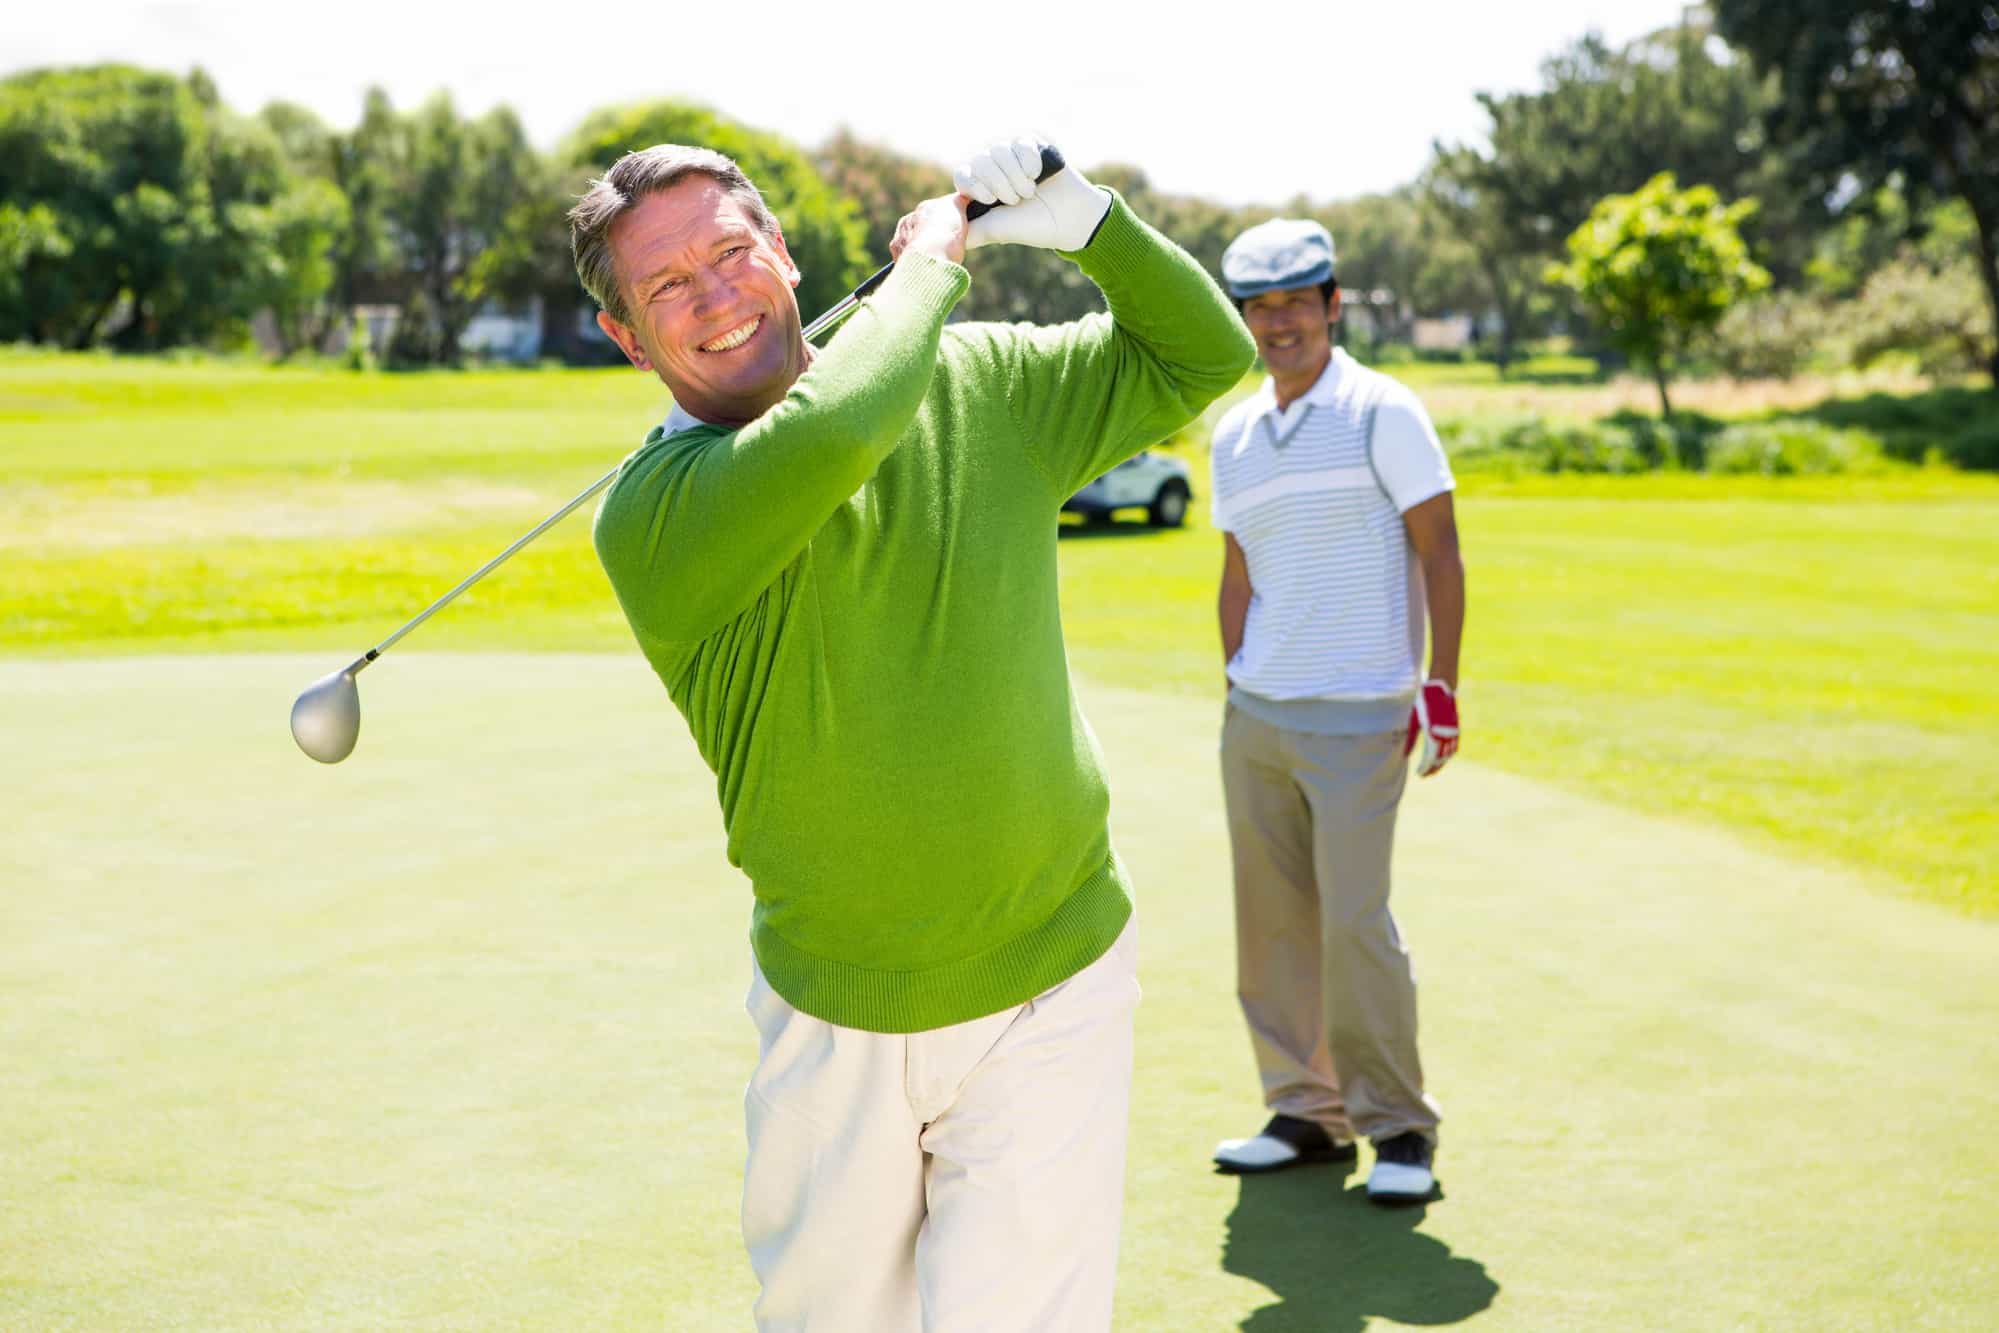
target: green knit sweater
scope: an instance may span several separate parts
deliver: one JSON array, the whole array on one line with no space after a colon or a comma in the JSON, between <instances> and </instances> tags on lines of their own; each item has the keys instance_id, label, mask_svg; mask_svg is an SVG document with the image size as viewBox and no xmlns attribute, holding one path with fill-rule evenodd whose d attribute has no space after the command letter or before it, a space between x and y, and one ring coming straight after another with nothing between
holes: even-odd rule
<instances>
[{"instance_id":1,"label":"green knit sweater","mask_svg":"<svg viewBox=\"0 0 1999 1333\"><path fill-rule=\"evenodd\" d=\"M1114 941L1132 910L1124 871L1110 845L1100 750L1072 695L1058 611L1056 513L1079 486L1185 424L1247 370L1254 347L1230 305L1196 263L1117 202L1076 264L1104 290L1111 312L1057 327L944 324L970 280L961 266L910 254L772 409L745 427L655 430L625 464L596 517L595 545L635 635L716 775L731 861L747 874L755 895L751 943L771 986L797 1009L845 1027L907 1033L969 1020L1022 1003L1087 966Z\"/></svg>"}]
</instances>

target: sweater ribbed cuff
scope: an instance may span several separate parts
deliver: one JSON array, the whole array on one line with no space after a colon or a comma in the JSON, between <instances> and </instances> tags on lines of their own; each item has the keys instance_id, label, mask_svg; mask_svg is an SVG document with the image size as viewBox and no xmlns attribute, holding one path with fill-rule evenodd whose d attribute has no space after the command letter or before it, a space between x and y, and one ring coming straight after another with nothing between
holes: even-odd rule
<instances>
[{"instance_id":1,"label":"sweater ribbed cuff","mask_svg":"<svg viewBox=\"0 0 1999 1333\"><path fill-rule=\"evenodd\" d=\"M1088 244L1082 250L1061 252L1101 286L1127 276L1142 276L1157 269L1159 244L1118 193L1105 187L1112 200L1111 207Z\"/></svg>"},{"instance_id":2,"label":"sweater ribbed cuff","mask_svg":"<svg viewBox=\"0 0 1999 1333\"><path fill-rule=\"evenodd\" d=\"M939 308L948 312L967 291L971 281L969 272L961 265L920 252L910 252L898 259L891 274L867 301L878 303L910 301L929 308Z\"/></svg>"}]
</instances>

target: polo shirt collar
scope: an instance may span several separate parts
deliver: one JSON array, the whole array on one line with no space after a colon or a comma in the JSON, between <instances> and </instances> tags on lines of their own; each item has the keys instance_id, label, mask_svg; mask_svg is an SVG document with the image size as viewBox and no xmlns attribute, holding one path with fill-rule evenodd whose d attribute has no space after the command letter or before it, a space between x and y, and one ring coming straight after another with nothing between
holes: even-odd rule
<instances>
[{"instance_id":1,"label":"polo shirt collar","mask_svg":"<svg viewBox=\"0 0 1999 1333\"><path fill-rule=\"evenodd\" d=\"M1273 441L1286 444L1293 433L1313 407L1330 406L1338 402L1341 386L1355 363L1342 347L1334 347L1328 363L1311 387L1281 411L1277 407L1274 378L1267 377L1256 393L1253 422L1269 416Z\"/></svg>"},{"instance_id":2,"label":"polo shirt collar","mask_svg":"<svg viewBox=\"0 0 1999 1333\"><path fill-rule=\"evenodd\" d=\"M662 423L663 434L668 436L697 427L712 424L705 422L689 413L676 402Z\"/></svg>"}]
</instances>

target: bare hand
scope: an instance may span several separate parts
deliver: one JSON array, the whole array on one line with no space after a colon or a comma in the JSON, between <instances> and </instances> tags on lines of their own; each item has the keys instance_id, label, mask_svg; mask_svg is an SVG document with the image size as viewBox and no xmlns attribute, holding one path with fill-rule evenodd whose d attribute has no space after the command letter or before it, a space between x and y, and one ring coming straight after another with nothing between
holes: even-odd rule
<instances>
[{"instance_id":1,"label":"bare hand","mask_svg":"<svg viewBox=\"0 0 1999 1333\"><path fill-rule=\"evenodd\" d=\"M913 250L960 265L964 260L967 223L964 211L969 201L962 195L953 194L926 200L900 219L890 246L890 258L899 260L904 253Z\"/></svg>"}]
</instances>

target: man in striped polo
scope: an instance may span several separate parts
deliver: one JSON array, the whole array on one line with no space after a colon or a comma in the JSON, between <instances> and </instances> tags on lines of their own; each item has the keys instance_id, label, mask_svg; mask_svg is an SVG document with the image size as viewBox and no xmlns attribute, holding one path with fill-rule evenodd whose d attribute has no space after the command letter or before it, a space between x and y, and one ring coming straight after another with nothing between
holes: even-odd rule
<instances>
[{"instance_id":1,"label":"man in striped polo","mask_svg":"<svg viewBox=\"0 0 1999 1333\"><path fill-rule=\"evenodd\" d=\"M1341 315L1331 236L1314 221L1276 219L1245 231L1223 255L1224 286L1239 305L1269 374L1264 386L1222 418L1212 441L1214 523L1226 541L1218 610L1229 685L1221 751L1236 893L1239 990L1271 1120L1257 1136L1220 1143L1214 1159L1224 1172L1266 1172L1310 1161L1354 1161L1358 1136L1375 1147L1367 1194L1381 1204L1430 1199L1439 1110L1426 1092L1418 1053L1415 984L1409 956L1388 906L1393 829L1411 752L1421 739L1420 776L1437 773L1458 746L1455 692L1465 596L1447 461L1427 414L1408 388L1332 347L1331 326ZM1430 630L1430 670L1421 671L1426 619Z\"/></svg>"}]
</instances>

